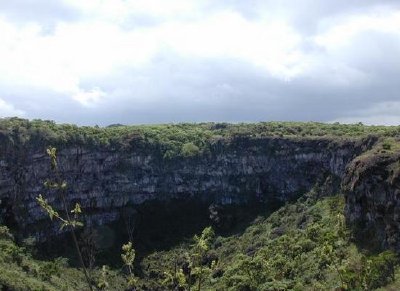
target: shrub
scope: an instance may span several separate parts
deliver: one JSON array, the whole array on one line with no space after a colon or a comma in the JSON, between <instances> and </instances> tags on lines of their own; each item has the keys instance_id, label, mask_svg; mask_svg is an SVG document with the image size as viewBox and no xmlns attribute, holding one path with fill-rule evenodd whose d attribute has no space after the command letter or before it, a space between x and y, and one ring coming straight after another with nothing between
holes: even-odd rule
<instances>
[{"instance_id":1,"label":"shrub","mask_svg":"<svg viewBox=\"0 0 400 291\"><path fill-rule=\"evenodd\" d=\"M386 142L382 144L382 148L385 150L391 150L391 144L387 142Z\"/></svg>"},{"instance_id":2,"label":"shrub","mask_svg":"<svg viewBox=\"0 0 400 291\"><path fill-rule=\"evenodd\" d=\"M194 144L191 142L187 143L186 143L182 146L181 153L184 157L192 157L197 155L201 152L200 151L199 147Z\"/></svg>"},{"instance_id":3,"label":"shrub","mask_svg":"<svg viewBox=\"0 0 400 291\"><path fill-rule=\"evenodd\" d=\"M0 226L0 239L4 239L13 240L13 237L9 230L6 226Z\"/></svg>"}]
</instances>

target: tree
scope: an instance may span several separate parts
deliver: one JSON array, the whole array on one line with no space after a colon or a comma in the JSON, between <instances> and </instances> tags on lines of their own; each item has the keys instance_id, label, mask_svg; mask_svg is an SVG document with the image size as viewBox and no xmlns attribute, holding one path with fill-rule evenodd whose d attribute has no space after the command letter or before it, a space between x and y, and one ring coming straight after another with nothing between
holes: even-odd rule
<instances>
[{"instance_id":1,"label":"tree","mask_svg":"<svg viewBox=\"0 0 400 291\"><path fill-rule=\"evenodd\" d=\"M128 243L123 245L122 248L123 253L121 255L122 260L124 264L128 269L129 273L128 281L128 285L131 287L135 287L137 283L137 279L134 273L133 269L133 265L135 258L136 255L132 242L129 241Z\"/></svg>"},{"instance_id":2,"label":"tree","mask_svg":"<svg viewBox=\"0 0 400 291\"><path fill-rule=\"evenodd\" d=\"M63 179L58 167L56 148L51 147L47 149L47 154L49 155L51 164L51 169L54 174L54 180L49 179L44 184L47 189L55 190L61 202L64 213L63 216L58 213L41 194L36 199L41 207L49 216L51 220L55 219L62 223L60 229L69 228L71 234L73 239L74 246L77 252L80 263L86 280L91 291L93 290L91 280L86 267L84 263L82 255L75 232L75 228L83 226L83 223L77 219L82 212L80 204L77 202L71 211L66 199L67 193L67 182Z\"/></svg>"},{"instance_id":3,"label":"tree","mask_svg":"<svg viewBox=\"0 0 400 291\"><path fill-rule=\"evenodd\" d=\"M211 263L211 265L204 264L204 261L210 249L215 236L214 230L210 227L206 227L202 232L201 236L195 235L194 238L194 245L193 245L190 257L191 261L190 263L191 271L191 275L194 275L197 280L197 290L200 291L201 287L206 275L210 275L212 269L214 269L216 265L216 261L214 259Z\"/></svg>"},{"instance_id":4,"label":"tree","mask_svg":"<svg viewBox=\"0 0 400 291\"><path fill-rule=\"evenodd\" d=\"M194 144L195 143L189 142L182 145L181 152L184 157L192 157L197 155L201 152L200 151L199 147Z\"/></svg>"}]
</instances>

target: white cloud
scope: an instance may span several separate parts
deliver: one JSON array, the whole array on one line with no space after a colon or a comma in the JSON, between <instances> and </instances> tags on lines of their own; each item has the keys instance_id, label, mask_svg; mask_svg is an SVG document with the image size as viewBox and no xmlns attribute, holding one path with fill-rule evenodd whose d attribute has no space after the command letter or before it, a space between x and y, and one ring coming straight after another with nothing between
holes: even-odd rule
<instances>
[{"instance_id":1,"label":"white cloud","mask_svg":"<svg viewBox=\"0 0 400 291\"><path fill-rule=\"evenodd\" d=\"M167 45L180 55L204 58L229 58L241 60L263 68L266 72L278 77L285 78L289 78L301 72L302 60L302 54L298 47L302 39L293 29L284 22L274 21L259 21L261 22L250 21L244 18L240 14L230 11L220 13L199 21L184 24L177 22L173 22L162 26L156 34Z\"/></svg>"},{"instance_id":2,"label":"white cloud","mask_svg":"<svg viewBox=\"0 0 400 291\"><path fill-rule=\"evenodd\" d=\"M96 105L99 101L106 96L106 93L102 91L98 88L94 88L94 89L88 91L80 90L72 96L73 99L77 101L84 106L88 107L92 107Z\"/></svg>"},{"instance_id":3,"label":"white cloud","mask_svg":"<svg viewBox=\"0 0 400 291\"><path fill-rule=\"evenodd\" d=\"M341 15L322 20L319 24L317 33L306 38L312 45L313 49L307 55L308 59L304 59L303 62L308 62L308 66L303 66L304 69L302 73L308 77L319 79L327 84L340 87L350 87L361 86L374 82L377 72L370 69L386 63L392 63L393 53L388 54L387 51L392 50L397 51L396 47L388 48L383 40L391 41L400 43L400 11L386 8L374 7L357 14L349 14Z\"/></svg>"},{"instance_id":4,"label":"white cloud","mask_svg":"<svg viewBox=\"0 0 400 291\"><path fill-rule=\"evenodd\" d=\"M242 60L263 68L270 74L283 78L291 77L301 72L302 53L297 48L302 39L287 24L278 22L251 22L234 12L227 11L194 21L168 21L157 26L126 31L112 22L94 20L74 23L59 23L52 34L42 35L40 25L30 23L19 27L0 19L0 29L2 33L0 47L0 71L1 75L0 80L6 78L8 82L15 82L19 84L29 84L36 87L43 87L59 92L71 92L77 90L82 79L104 75L123 66L142 66L148 64L159 53L169 50L184 57L209 58L229 58ZM102 5L109 2L87 1L93 5ZM119 0L115 3L122 5ZM125 10L121 9L122 16Z\"/></svg>"},{"instance_id":5,"label":"white cloud","mask_svg":"<svg viewBox=\"0 0 400 291\"><path fill-rule=\"evenodd\" d=\"M195 7L194 2L175 1L167 8L164 1L155 1L145 5L137 1L81 1L72 3L84 12L94 14L85 20L73 22L60 22L56 24L51 34L43 34L40 24L31 22L16 25L0 17L0 84L5 84L9 87L22 88L33 88L41 91L68 96L84 107L92 107L102 99L112 95L98 90L85 91L81 84L88 80L93 80L113 74L123 67L139 70L153 63L158 55L168 52L183 58L206 59L230 59L239 60L261 68L268 74L281 79L288 79L302 72L302 54L297 48L302 39L286 23L275 21L253 22L244 18L239 14L229 10L215 13L203 18L195 19L185 19L173 18L154 26L126 30L106 17L117 18L122 22L133 11L159 17L170 17L186 13ZM150 96L140 96L142 103ZM94 84L90 87L104 87L103 84Z\"/></svg>"},{"instance_id":6,"label":"white cloud","mask_svg":"<svg viewBox=\"0 0 400 291\"><path fill-rule=\"evenodd\" d=\"M41 34L40 26L32 23L19 27L0 19L0 82L11 84L15 86L28 86L71 95L80 90L79 84L84 79L106 74L122 65L136 66L148 62L155 50L155 44L153 39L142 32L125 33L116 26L102 23L91 23L59 24L55 29L54 34L48 35Z\"/></svg>"},{"instance_id":7,"label":"white cloud","mask_svg":"<svg viewBox=\"0 0 400 291\"><path fill-rule=\"evenodd\" d=\"M36 24L30 24L20 27L14 26L4 20L0 19L0 81L9 84L13 84L16 86L30 86L47 89L58 92L65 92L76 86L78 80L73 74L69 73L68 63L63 62L63 58L68 54L68 47L57 52L57 45L60 45L53 36L44 36L40 34L40 26Z\"/></svg>"},{"instance_id":8,"label":"white cloud","mask_svg":"<svg viewBox=\"0 0 400 291\"><path fill-rule=\"evenodd\" d=\"M22 116L26 113L24 111L16 109L12 104L7 103L7 102L0 98L0 117L18 116Z\"/></svg>"},{"instance_id":9,"label":"white cloud","mask_svg":"<svg viewBox=\"0 0 400 291\"><path fill-rule=\"evenodd\" d=\"M72 23L58 23L52 34L42 35L40 25L29 23L24 26L17 26L0 19L1 42L0 47L0 79L20 85L24 84L70 94L79 90L79 83L84 79L105 75L124 66L143 66L151 62L159 53L169 50L184 57L207 58L230 58L244 61L264 69L273 76L283 79L292 79L308 70L313 71L318 55L305 54L301 47L306 39L295 31L288 23L270 18L256 21L247 19L232 10L221 11L200 19L190 20L169 20L156 26L138 28L127 32L117 24L104 20L102 16L109 15L119 19L125 19L132 11L150 14L157 17L192 12L196 2L190 1L174 1L166 6L165 1L102 1L98 0L78 1L67 1L85 12L94 14L89 20ZM393 13L388 16L384 15L353 16L327 28L314 38L315 43L328 51L346 43L350 43L354 35L363 31L372 29L381 32L400 33L400 13ZM336 67L356 75L361 75L353 69L339 63Z\"/></svg>"},{"instance_id":10,"label":"white cloud","mask_svg":"<svg viewBox=\"0 0 400 291\"><path fill-rule=\"evenodd\" d=\"M84 13L89 17L109 21L121 23L129 17L133 15L143 15L160 18L168 18L188 15L192 15L196 10L200 8L199 1L187 0L171 0L167 1L161 0L149 0L145 1L129 0L109 0L105 1L99 0L87 0L83 1L79 0L66 0L67 3Z\"/></svg>"},{"instance_id":11,"label":"white cloud","mask_svg":"<svg viewBox=\"0 0 400 291\"><path fill-rule=\"evenodd\" d=\"M338 19L332 20L333 24L329 22L323 26L326 26L323 31L315 37L315 43L329 50L341 48L351 45L353 39L359 34L366 32L376 32L392 34L400 36L400 11L392 11L384 9L382 10L378 10L374 9L369 13L365 15L353 15L345 17L338 22Z\"/></svg>"},{"instance_id":12,"label":"white cloud","mask_svg":"<svg viewBox=\"0 0 400 291\"><path fill-rule=\"evenodd\" d=\"M389 100L394 97L379 97L377 92L390 86L393 93L398 89L398 83L375 69L379 66L396 73L400 68L391 59L400 52L395 46L389 48L400 36L400 11L388 6L378 8L369 1L364 7L355 9L353 3L348 11L346 1L340 1L340 10L324 1L304 0L295 5L289 0L278 5L268 1L250 1L256 6L239 1L216 2L211 0L200 1L190 0L144 0L63 0L57 7L57 17L49 17L51 24L31 15L28 22L20 15L17 22L12 17L18 9L14 7L8 16L0 11L0 96L17 96L11 103L27 112L28 116L40 117L44 115L37 106L47 97L57 117L57 106L74 106L83 112L88 109L94 116L86 118L101 118L100 110L106 110L107 104L122 104L119 110L129 116L136 116L126 109L148 112L155 103L161 108L176 108L196 101L197 107L187 116L209 116L207 109L201 112L201 106L226 105L235 113L250 100L265 104L265 108L279 108L296 104L308 104L306 108L295 108L295 114L282 115L279 119L293 118L316 103L322 108L327 104L335 104L334 99L346 100L354 113L360 94L366 94L362 105L367 107L372 102ZM363 45L368 37L377 44L373 47ZM165 110L165 122L175 114ZM60 17L66 6L71 16ZM255 110L260 110L258 116L262 116L263 106L254 106ZM234 68L244 68L247 72L233 72ZM315 7L304 9L313 3L318 2ZM29 94L29 102L25 100L23 94ZM347 111L344 101L340 110ZM380 37L389 42L383 46ZM376 57L375 66L369 59ZM324 114L312 113L318 118ZM115 113L115 123L120 115ZM250 118L238 116L238 120ZM391 55L385 55L391 49Z\"/></svg>"}]
</instances>

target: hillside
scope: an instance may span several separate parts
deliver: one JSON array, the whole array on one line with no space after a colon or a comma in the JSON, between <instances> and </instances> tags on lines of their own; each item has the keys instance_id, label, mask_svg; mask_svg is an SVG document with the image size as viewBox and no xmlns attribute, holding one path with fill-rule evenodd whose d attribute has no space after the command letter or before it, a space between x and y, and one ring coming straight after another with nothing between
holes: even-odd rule
<instances>
[{"instance_id":1,"label":"hillside","mask_svg":"<svg viewBox=\"0 0 400 291\"><path fill-rule=\"evenodd\" d=\"M335 195L331 197L318 198L317 188L296 202L291 203L268 215L260 215L247 226L244 230L233 235L217 235L206 257L219 261L204 279L202 290L332 290L341 287L351 290L370 290L390 284L387 290L397 290L394 284L400 284L392 280L398 278L397 256L391 252L371 252L358 248L344 224L343 208L344 204L343 197ZM75 268L69 267L68 260L59 258L52 261L35 260L26 248L16 246L3 227L0 242L1 253L0 258L0 285L5 290L86 290L84 276ZM137 285L138 290L175 290L178 284L172 278L177 264L182 266L190 253L192 241L187 238L184 242L166 251L158 251L144 257L137 269L140 279ZM107 271L106 280L108 284L107 290L122 290L128 287L124 273L118 268L112 268ZM98 284L103 280L101 269L93 270L94 283Z\"/></svg>"},{"instance_id":2,"label":"hillside","mask_svg":"<svg viewBox=\"0 0 400 291\"><path fill-rule=\"evenodd\" d=\"M73 125L57 125L51 121L13 119L0 119L0 224L7 226L11 234L2 227L1 244L2 251L0 283L4 290L78 290L85 287L82 274L76 269L77 261L67 232L46 216L35 198L42 195L60 212L63 204L53 190L47 191L42 184L52 176L46 148L56 146L59 169L68 185L67 205L78 203L82 206L84 228L79 231L80 240L88 242L96 252L92 276L95 286L106 277L108 290L122 290L127 288L127 269L122 267L120 256L122 244L132 238L136 250L135 273L138 277L135 285L138 290L185 290L200 283L202 290L332 290L336 288L369 290L396 283L397 253L400 249L400 222L397 214L400 165L400 127L281 122L246 124L216 123L95 127L80 127ZM201 232L210 225L216 234L207 240L207 249L200 253L193 236L201 240ZM101 271L102 265L108 265L108 275ZM55 257L66 256L70 262Z\"/></svg>"}]
</instances>

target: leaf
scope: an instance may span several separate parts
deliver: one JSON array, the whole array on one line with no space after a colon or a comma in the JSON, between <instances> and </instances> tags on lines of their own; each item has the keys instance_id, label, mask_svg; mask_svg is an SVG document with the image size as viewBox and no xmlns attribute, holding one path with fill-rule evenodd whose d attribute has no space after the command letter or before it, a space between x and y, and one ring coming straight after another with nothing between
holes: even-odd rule
<instances>
[{"instance_id":1,"label":"leaf","mask_svg":"<svg viewBox=\"0 0 400 291\"><path fill-rule=\"evenodd\" d=\"M76 202L75 207L72 211L71 209L71 213L78 214L82 213L81 207L79 203L77 203Z\"/></svg>"}]
</instances>

